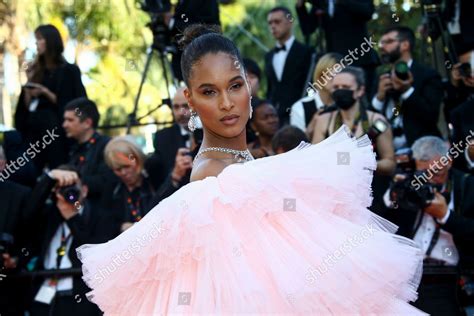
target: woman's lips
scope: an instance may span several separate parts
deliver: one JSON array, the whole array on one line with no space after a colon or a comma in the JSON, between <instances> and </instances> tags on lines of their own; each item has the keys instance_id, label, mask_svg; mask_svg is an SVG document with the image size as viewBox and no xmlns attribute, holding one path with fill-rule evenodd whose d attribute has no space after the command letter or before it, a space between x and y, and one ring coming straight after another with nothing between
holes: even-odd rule
<instances>
[{"instance_id":1,"label":"woman's lips","mask_svg":"<svg viewBox=\"0 0 474 316\"><path fill-rule=\"evenodd\" d=\"M232 125L236 123L239 119L239 116L235 115L230 115L232 116L227 116L223 118L220 120L223 124L228 125Z\"/></svg>"}]
</instances>

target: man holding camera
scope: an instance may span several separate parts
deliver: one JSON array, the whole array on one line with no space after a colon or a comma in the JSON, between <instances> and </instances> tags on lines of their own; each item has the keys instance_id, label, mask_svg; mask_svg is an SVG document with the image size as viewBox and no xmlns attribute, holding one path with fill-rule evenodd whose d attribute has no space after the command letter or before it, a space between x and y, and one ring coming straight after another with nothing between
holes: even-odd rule
<instances>
[{"instance_id":1,"label":"man holding camera","mask_svg":"<svg viewBox=\"0 0 474 316\"><path fill-rule=\"evenodd\" d=\"M202 129L197 129L194 133L189 130L188 123L191 115L189 109L184 93L185 88L181 87L177 89L172 102L173 117L175 122L171 127L162 129L156 133L154 141L155 152L145 163L146 169L149 173L154 186L159 188L171 174L172 180L178 184L184 185L189 181L189 177L192 166L192 152L198 150L195 136Z\"/></svg>"},{"instance_id":2,"label":"man holding camera","mask_svg":"<svg viewBox=\"0 0 474 316\"><path fill-rule=\"evenodd\" d=\"M114 233L111 214L106 210L99 211L90 204L87 198L88 190L87 186L83 184L79 176L79 172L71 166L63 165L41 177L32 194L31 199L37 207L33 216L36 224L34 232L37 236L35 240L37 243L32 246L38 258L36 262L35 270L60 270L55 272L51 272L48 276L36 278L32 294L34 298L31 308L31 315L101 315L98 307L88 301L85 295L90 290L82 280L80 270L81 264L74 249L84 244L105 242L115 237ZM46 203L47 198L54 203ZM66 271L72 269L77 271Z\"/></svg>"},{"instance_id":3,"label":"man holding camera","mask_svg":"<svg viewBox=\"0 0 474 316\"><path fill-rule=\"evenodd\" d=\"M67 137L76 141L70 153L68 164L72 165L81 173L83 182L88 188L88 196L91 203L98 205L100 200L100 196L105 184L112 183L118 180L105 163L103 155L104 149L110 139L96 131L100 117L96 104L92 100L82 97L71 101L65 106L63 127ZM78 178L77 174L74 178Z\"/></svg>"},{"instance_id":4,"label":"man holding camera","mask_svg":"<svg viewBox=\"0 0 474 316\"><path fill-rule=\"evenodd\" d=\"M459 315L461 305L466 305L473 297L469 297L469 289L474 283L472 270L474 266L472 243L474 235L474 178L452 168L452 158L460 154L455 147L450 148L441 138L433 136L426 136L416 140L412 147L414 161L410 159L415 170L407 164L395 175L393 184L384 196L384 201L391 211L387 217L393 222L399 226L399 234L412 239L421 248L425 255L422 279L418 291L420 296L414 305L426 312L435 315ZM464 283L459 296L457 294L457 284L461 277ZM460 302L461 297L464 302Z\"/></svg>"},{"instance_id":5,"label":"man holding camera","mask_svg":"<svg viewBox=\"0 0 474 316\"><path fill-rule=\"evenodd\" d=\"M372 100L372 107L388 118L392 126L394 137L394 146L395 150L411 145L418 138L427 135L440 135L437 125L443 94L442 80L435 70L422 65L413 60L413 54L415 43L415 35L410 28L402 26L396 26L386 30L383 34L379 43L382 60L386 66L381 66L382 73L376 81L376 93Z\"/></svg>"}]
</instances>

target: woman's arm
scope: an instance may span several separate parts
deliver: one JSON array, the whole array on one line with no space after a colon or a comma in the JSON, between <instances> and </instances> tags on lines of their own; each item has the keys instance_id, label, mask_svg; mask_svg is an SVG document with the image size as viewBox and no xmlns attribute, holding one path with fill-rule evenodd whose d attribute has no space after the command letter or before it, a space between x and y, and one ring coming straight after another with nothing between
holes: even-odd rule
<instances>
[{"instance_id":1,"label":"woman's arm","mask_svg":"<svg viewBox=\"0 0 474 316\"><path fill-rule=\"evenodd\" d=\"M325 138L325 130L324 130L327 125L328 120L330 116L326 114L320 115L316 113L313 118L312 123L313 131L311 139L311 142L314 144L318 143L324 140Z\"/></svg>"},{"instance_id":2,"label":"woman's arm","mask_svg":"<svg viewBox=\"0 0 474 316\"><path fill-rule=\"evenodd\" d=\"M377 152L378 157L376 173L380 175L392 175L395 169L396 165L394 155L393 141L393 137L392 132L390 126L384 117L378 113L373 116L373 120L372 122L378 119L383 120L387 124L388 124L388 128L384 132L378 136L376 140Z\"/></svg>"}]
</instances>

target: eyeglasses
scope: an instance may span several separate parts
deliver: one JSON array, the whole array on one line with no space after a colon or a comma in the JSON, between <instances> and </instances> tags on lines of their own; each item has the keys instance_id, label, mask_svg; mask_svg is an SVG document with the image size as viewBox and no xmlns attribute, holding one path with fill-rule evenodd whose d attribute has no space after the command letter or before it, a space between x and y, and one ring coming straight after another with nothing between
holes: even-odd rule
<instances>
[{"instance_id":1,"label":"eyeglasses","mask_svg":"<svg viewBox=\"0 0 474 316\"><path fill-rule=\"evenodd\" d=\"M389 39L385 40L380 40L379 42L379 46L386 45L390 44L394 42L399 42L399 40L397 39Z\"/></svg>"}]
</instances>

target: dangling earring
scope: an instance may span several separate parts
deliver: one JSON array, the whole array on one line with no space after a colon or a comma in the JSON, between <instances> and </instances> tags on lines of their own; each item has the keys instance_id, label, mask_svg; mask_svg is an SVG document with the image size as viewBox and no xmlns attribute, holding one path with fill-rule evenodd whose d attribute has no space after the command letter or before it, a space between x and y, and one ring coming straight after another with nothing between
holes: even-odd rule
<instances>
[{"instance_id":1,"label":"dangling earring","mask_svg":"<svg viewBox=\"0 0 474 316\"><path fill-rule=\"evenodd\" d=\"M249 118L250 120L252 117L253 112L253 108L251 103L252 99L252 96L250 96L249 106L250 108L249 113L250 111Z\"/></svg>"},{"instance_id":2,"label":"dangling earring","mask_svg":"<svg viewBox=\"0 0 474 316\"><path fill-rule=\"evenodd\" d=\"M197 114L197 113L191 110L191 116L188 122L188 127L191 132L194 132L196 128L196 118L195 114Z\"/></svg>"}]
</instances>

